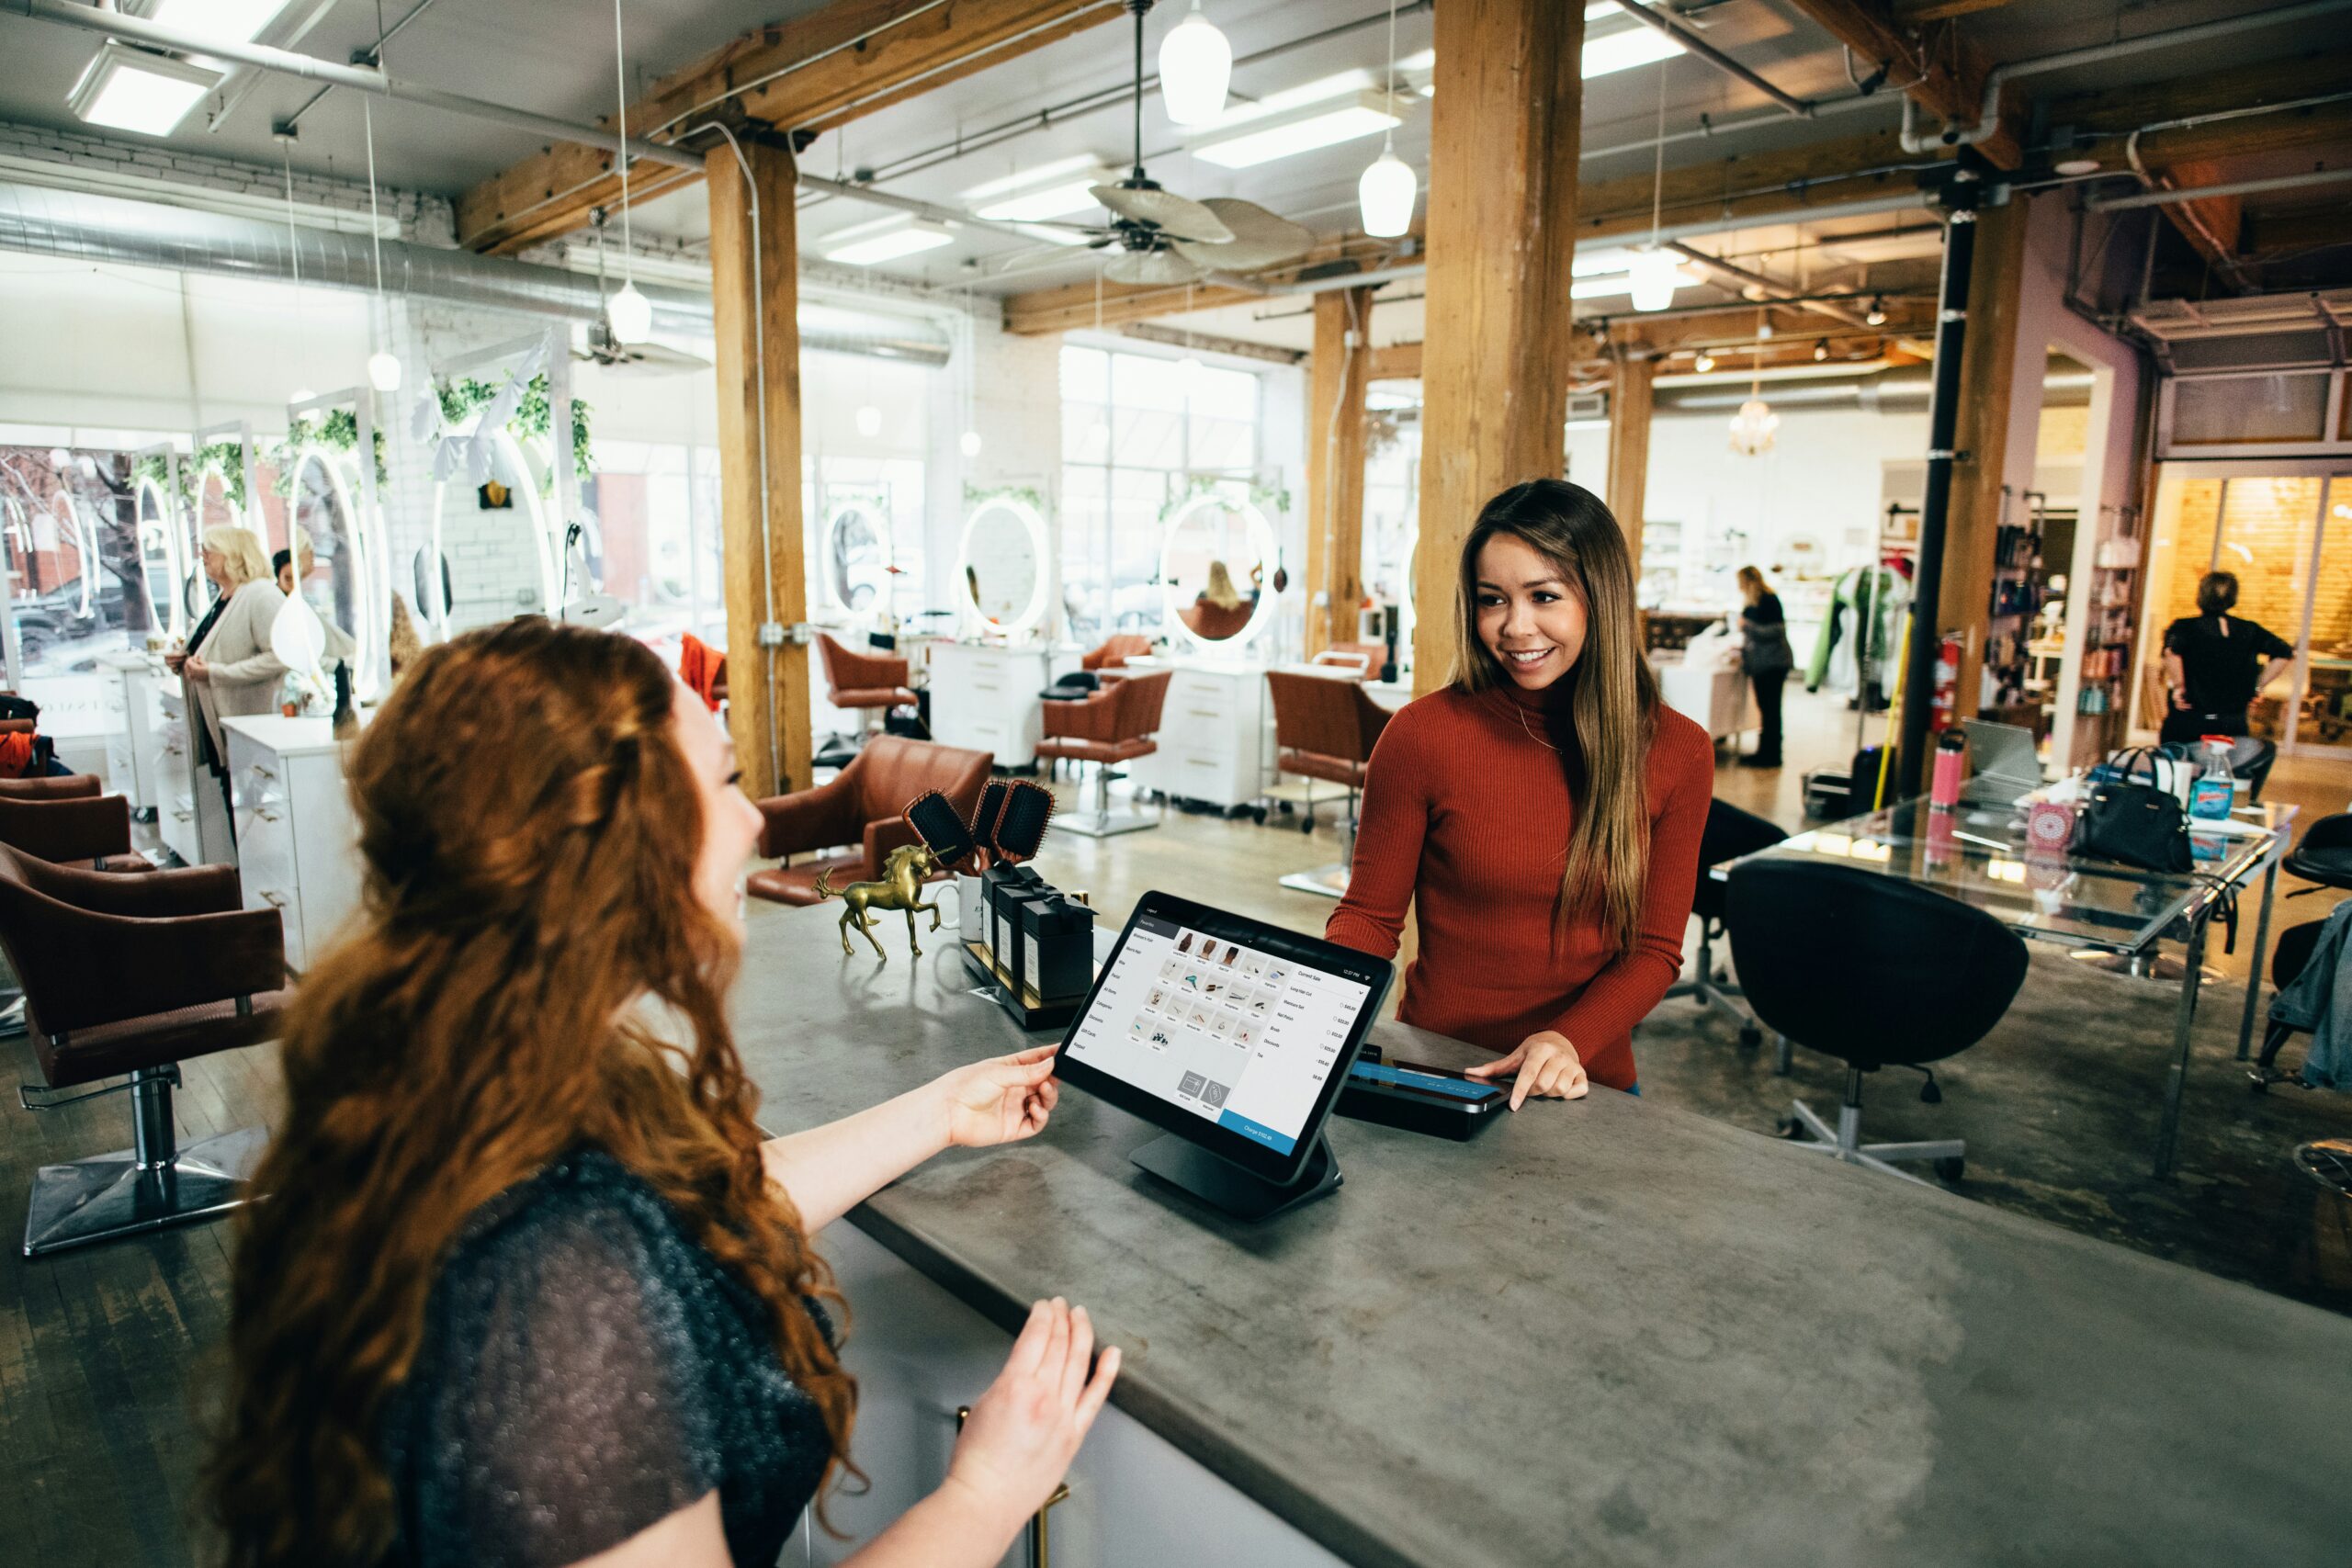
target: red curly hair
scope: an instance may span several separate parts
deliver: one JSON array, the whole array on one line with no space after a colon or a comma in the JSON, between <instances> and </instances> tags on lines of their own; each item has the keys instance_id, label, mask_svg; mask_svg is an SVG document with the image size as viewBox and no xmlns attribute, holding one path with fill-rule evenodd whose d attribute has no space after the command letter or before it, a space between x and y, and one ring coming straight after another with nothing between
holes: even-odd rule
<instances>
[{"instance_id":1,"label":"red curly hair","mask_svg":"<svg viewBox=\"0 0 2352 1568\"><path fill-rule=\"evenodd\" d=\"M698 1241L766 1303L781 1362L822 1411L837 1465L845 1463L856 1391L805 1303L841 1301L787 1197L764 1178L755 1104L722 1005L740 953L733 934L695 898L691 880L703 833L699 789L673 734L672 676L634 639L526 619L469 634L424 654L356 745L348 768L367 873L363 923L306 977L281 1039L288 1104L242 1215L234 1269L230 1400L206 1484L232 1568L333 1568L381 1562L394 1543L395 1500L374 1436L422 1341L429 1296L454 1236L476 1208L575 1146L603 1148L666 1199ZM665 1043L639 1021L649 998L685 1023L692 1047Z\"/></svg>"}]
</instances>

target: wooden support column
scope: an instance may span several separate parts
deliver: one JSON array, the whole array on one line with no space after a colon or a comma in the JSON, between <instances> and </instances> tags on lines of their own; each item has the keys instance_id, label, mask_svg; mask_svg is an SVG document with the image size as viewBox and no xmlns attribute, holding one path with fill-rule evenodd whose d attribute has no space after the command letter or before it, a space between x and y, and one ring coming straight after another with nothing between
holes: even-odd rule
<instances>
[{"instance_id":1,"label":"wooden support column","mask_svg":"<svg viewBox=\"0 0 2352 1568\"><path fill-rule=\"evenodd\" d=\"M1577 195L1583 6L1556 0L1469 0L1437 7L1427 232L1430 243L1423 367L1423 435L1416 581L1415 684L1417 694L1436 690L1452 678L1456 566L1461 545L1484 502L1512 484L1564 472L1565 414L1574 349L1570 286Z\"/></svg>"},{"instance_id":2,"label":"wooden support column","mask_svg":"<svg viewBox=\"0 0 2352 1568\"><path fill-rule=\"evenodd\" d=\"M1643 526L1654 398L1655 360L1644 354L1624 354L1614 361L1610 398L1606 502L1624 534L1637 581L1640 573Z\"/></svg>"},{"instance_id":3,"label":"wooden support column","mask_svg":"<svg viewBox=\"0 0 2352 1568\"><path fill-rule=\"evenodd\" d=\"M750 179L724 143L707 161L718 398L730 724L745 792L754 799L810 786L812 780L808 649L792 644L763 649L759 628L771 622L787 626L806 620L801 468L794 164L789 152L763 141L744 141Z\"/></svg>"},{"instance_id":4,"label":"wooden support column","mask_svg":"<svg viewBox=\"0 0 2352 1568\"><path fill-rule=\"evenodd\" d=\"M1310 659L1332 642L1355 641L1355 613L1362 595L1361 567L1365 442L1365 394L1370 361L1368 333L1374 289L1362 288L1329 291L1314 296L1314 338L1309 367L1306 561L1306 579L1310 596L1306 613L1306 652Z\"/></svg>"},{"instance_id":5,"label":"wooden support column","mask_svg":"<svg viewBox=\"0 0 2352 1568\"><path fill-rule=\"evenodd\" d=\"M2028 198L2014 196L2006 205L1980 209L1962 354L1952 482L1936 626L1920 629L1924 636L1956 629L1962 633L1962 654L1957 681L1955 718L1975 716L1987 630L1997 529L2001 523L2011 398L2019 363L2020 299L2028 212ZM2030 373L2040 375L2044 349L2038 343L2023 359ZM2012 497L2011 514L2021 515L2022 502Z\"/></svg>"}]
</instances>

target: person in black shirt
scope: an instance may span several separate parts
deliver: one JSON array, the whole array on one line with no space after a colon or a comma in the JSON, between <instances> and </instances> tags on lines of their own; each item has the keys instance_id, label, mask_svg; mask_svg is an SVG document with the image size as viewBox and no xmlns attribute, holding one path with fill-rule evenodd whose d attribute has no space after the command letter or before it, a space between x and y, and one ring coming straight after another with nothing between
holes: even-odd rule
<instances>
[{"instance_id":1,"label":"person in black shirt","mask_svg":"<svg viewBox=\"0 0 2352 1568\"><path fill-rule=\"evenodd\" d=\"M1740 568L1736 577L1747 603L1740 613L1743 668L1753 685L1759 718L1759 736L1756 752L1740 758L1740 765L1763 769L1781 766L1782 739L1781 693L1793 659L1781 601L1758 569L1751 565Z\"/></svg>"},{"instance_id":2,"label":"person in black shirt","mask_svg":"<svg viewBox=\"0 0 2352 1568\"><path fill-rule=\"evenodd\" d=\"M2173 621L2163 637L2163 660L2169 691L2169 705L2159 737L2163 741L2193 744L2203 735L2244 736L2248 733L2247 709L2256 694L2289 670L2294 648L2258 624L2227 615L2237 601L2239 586L2234 574L2214 570L2200 579L2197 597L2199 615Z\"/></svg>"}]
</instances>

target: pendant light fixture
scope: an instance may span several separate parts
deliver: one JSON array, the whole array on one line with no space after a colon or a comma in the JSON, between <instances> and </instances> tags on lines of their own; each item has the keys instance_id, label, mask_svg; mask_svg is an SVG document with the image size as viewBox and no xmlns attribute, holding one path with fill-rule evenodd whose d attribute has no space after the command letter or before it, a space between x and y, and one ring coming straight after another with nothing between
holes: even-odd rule
<instances>
[{"instance_id":1,"label":"pendant light fixture","mask_svg":"<svg viewBox=\"0 0 2352 1568\"><path fill-rule=\"evenodd\" d=\"M294 310L298 337L298 372L308 364L307 316L301 287L300 250L296 219L290 162L291 134L279 135L284 173L284 186L292 284L295 291ZM288 402L306 404L317 396L307 382L300 382L288 393Z\"/></svg>"},{"instance_id":2,"label":"pendant light fixture","mask_svg":"<svg viewBox=\"0 0 2352 1568\"><path fill-rule=\"evenodd\" d=\"M965 458L978 457L984 444L976 425L977 391L976 361L978 326L972 309L972 290L967 281L963 291L965 330L968 334L967 351L964 355L963 399L965 427L959 437L958 448Z\"/></svg>"},{"instance_id":3,"label":"pendant light fixture","mask_svg":"<svg viewBox=\"0 0 2352 1568\"><path fill-rule=\"evenodd\" d=\"M389 339L392 323L388 302L384 295L380 252L380 221L372 138L372 96L362 95L370 200L371 237L377 303L382 310L385 332ZM403 371L398 357L388 348L380 348L368 359L367 368L370 385L377 390L387 394L398 391Z\"/></svg>"},{"instance_id":4,"label":"pendant light fixture","mask_svg":"<svg viewBox=\"0 0 2352 1568\"><path fill-rule=\"evenodd\" d=\"M1758 342L1752 350L1751 392L1730 422L1729 447L1736 455L1759 457L1772 449L1780 419L1760 397L1760 362L1762 339L1769 336L1769 319L1765 311L1759 309Z\"/></svg>"},{"instance_id":5,"label":"pendant light fixture","mask_svg":"<svg viewBox=\"0 0 2352 1568\"><path fill-rule=\"evenodd\" d=\"M1163 106L1172 123L1181 126L1209 125L1223 115L1231 73L1233 53L1227 39L1202 14L1201 0L1193 0L1191 13L1164 37L1158 58ZM1148 9L1149 0L1142 0L1138 9Z\"/></svg>"},{"instance_id":6,"label":"pendant light fixture","mask_svg":"<svg viewBox=\"0 0 2352 1568\"><path fill-rule=\"evenodd\" d=\"M623 45L621 0L615 0L618 146L616 154L621 186L621 207L624 227L624 285L606 308L614 339L625 345L644 342L651 333L652 303L634 286L628 186L628 162L626 82Z\"/></svg>"},{"instance_id":7,"label":"pendant light fixture","mask_svg":"<svg viewBox=\"0 0 2352 1568\"><path fill-rule=\"evenodd\" d=\"M1400 237L1408 233L1418 195L1418 179L1412 168L1393 152L1393 124L1384 134L1382 152L1359 176L1359 198L1363 225L1366 235L1384 238ZM1396 0L1390 0L1388 14L1388 40L1386 85L1388 118L1395 119L1396 49L1395 44Z\"/></svg>"},{"instance_id":8,"label":"pendant light fixture","mask_svg":"<svg viewBox=\"0 0 2352 1568\"><path fill-rule=\"evenodd\" d=\"M1667 65L1662 60L1659 66L1656 141L1654 148L1653 231L1648 248L1634 251L1629 265L1631 303L1638 313L1665 310L1673 305L1677 287L1681 280L1679 258L1662 247L1662 186Z\"/></svg>"}]
</instances>

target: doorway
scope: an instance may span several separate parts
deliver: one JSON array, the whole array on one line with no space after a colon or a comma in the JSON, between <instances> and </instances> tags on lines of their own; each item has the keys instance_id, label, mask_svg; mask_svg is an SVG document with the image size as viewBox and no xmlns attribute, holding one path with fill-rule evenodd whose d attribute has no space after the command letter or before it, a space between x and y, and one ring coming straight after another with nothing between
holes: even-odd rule
<instances>
[{"instance_id":1,"label":"doorway","mask_svg":"<svg viewBox=\"0 0 2352 1568\"><path fill-rule=\"evenodd\" d=\"M2248 717L2252 733L2274 741L2283 753L2352 758L2352 460L2169 463L2160 466L2151 536L2135 718L2144 729L2160 725L2166 695L2160 663L2163 627L2194 612L2197 582L2211 570L2233 572L2241 586L2234 615L2258 623L2296 647L2291 669L2257 694Z\"/></svg>"}]
</instances>

